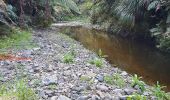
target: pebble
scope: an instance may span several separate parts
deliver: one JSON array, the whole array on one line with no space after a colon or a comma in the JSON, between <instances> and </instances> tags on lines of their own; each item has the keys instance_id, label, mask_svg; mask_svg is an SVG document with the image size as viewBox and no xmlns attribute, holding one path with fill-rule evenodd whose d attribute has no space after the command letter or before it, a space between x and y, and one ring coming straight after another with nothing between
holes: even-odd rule
<instances>
[{"instance_id":1,"label":"pebble","mask_svg":"<svg viewBox=\"0 0 170 100\"><path fill-rule=\"evenodd\" d=\"M104 76L100 74L99 73L96 77L96 78L99 82L103 82L104 80Z\"/></svg>"},{"instance_id":2,"label":"pebble","mask_svg":"<svg viewBox=\"0 0 170 100\"><path fill-rule=\"evenodd\" d=\"M58 97L57 96L53 96L52 98L51 96L51 100L57 100Z\"/></svg>"},{"instance_id":3,"label":"pebble","mask_svg":"<svg viewBox=\"0 0 170 100\"><path fill-rule=\"evenodd\" d=\"M55 79L51 78L46 78L42 80L42 83L45 85L57 84Z\"/></svg>"},{"instance_id":4,"label":"pebble","mask_svg":"<svg viewBox=\"0 0 170 100\"><path fill-rule=\"evenodd\" d=\"M71 100L71 99L63 95L60 95L57 100Z\"/></svg>"},{"instance_id":5,"label":"pebble","mask_svg":"<svg viewBox=\"0 0 170 100\"><path fill-rule=\"evenodd\" d=\"M91 97L88 96L81 96L76 100L87 100Z\"/></svg>"},{"instance_id":6,"label":"pebble","mask_svg":"<svg viewBox=\"0 0 170 100\"><path fill-rule=\"evenodd\" d=\"M96 87L97 89L105 92L109 90L109 88L107 86L103 85L97 85Z\"/></svg>"},{"instance_id":7,"label":"pebble","mask_svg":"<svg viewBox=\"0 0 170 100\"><path fill-rule=\"evenodd\" d=\"M131 95L135 92L134 91L133 89L124 89L125 95Z\"/></svg>"},{"instance_id":8,"label":"pebble","mask_svg":"<svg viewBox=\"0 0 170 100\"><path fill-rule=\"evenodd\" d=\"M92 95L91 100L100 100L100 97L97 95Z\"/></svg>"},{"instance_id":9,"label":"pebble","mask_svg":"<svg viewBox=\"0 0 170 100\"><path fill-rule=\"evenodd\" d=\"M71 47L73 44L72 42L68 42L62 35L56 34L56 29L55 31L51 30L35 30L34 35L33 33L34 38L33 40L39 47L31 49L26 50L22 50L21 55L26 57L30 57L33 59L30 61L0 61L0 72L3 75L2 80L0 77L0 81L4 82L8 80L15 79L16 72L15 67L19 64L24 65L24 70L18 72L23 74L17 76L22 76L24 73L24 77L28 76L29 82L29 86L33 88L38 94L41 100L98 100L126 100L127 95L130 95L137 91L140 91L139 87L132 88L124 87L124 89L119 89L114 85L110 85L104 82L104 74L106 73L110 75L116 72L120 72L122 77L130 77L126 71L122 71L118 68L108 67L112 65L104 61L104 66L108 66L101 68L97 68L87 62L92 58L98 57L93 53L86 49L79 43L73 40L75 45L74 48ZM67 64L63 63L63 55L67 53L74 49L75 49L76 55L74 59L75 62L72 64ZM90 80L81 82L80 77L84 75ZM151 93L144 92L142 95L150 96ZM35 80L38 79L36 84L32 81ZM39 37L35 34L42 35ZM129 84L127 81L128 86ZM54 87L55 84L55 89Z\"/></svg>"}]
</instances>

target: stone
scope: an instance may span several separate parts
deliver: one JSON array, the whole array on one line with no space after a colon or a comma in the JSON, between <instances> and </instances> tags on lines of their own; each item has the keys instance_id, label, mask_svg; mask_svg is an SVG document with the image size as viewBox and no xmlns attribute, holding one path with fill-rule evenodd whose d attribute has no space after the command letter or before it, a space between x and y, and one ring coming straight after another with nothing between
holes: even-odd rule
<instances>
[{"instance_id":1,"label":"stone","mask_svg":"<svg viewBox=\"0 0 170 100\"><path fill-rule=\"evenodd\" d=\"M40 91L39 96L45 99L48 98L48 94L47 96L44 91Z\"/></svg>"},{"instance_id":2,"label":"stone","mask_svg":"<svg viewBox=\"0 0 170 100\"><path fill-rule=\"evenodd\" d=\"M92 95L91 100L100 100L100 97L96 95Z\"/></svg>"},{"instance_id":3,"label":"stone","mask_svg":"<svg viewBox=\"0 0 170 100\"><path fill-rule=\"evenodd\" d=\"M56 79L55 79L52 77L48 77L44 79L43 78L42 83L45 85L57 84Z\"/></svg>"},{"instance_id":4,"label":"stone","mask_svg":"<svg viewBox=\"0 0 170 100\"><path fill-rule=\"evenodd\" d=\"M76 100L87 100L91 97L88 96L81 96Z\"/></svg>"},{"instance_id":5,"label":"stone","mask_svg":"<svg viewBox=\"0 0 170 100\"><path fill-rule=\"evenodd\" d=\"M53 96L52 98L51 96L51 100L57 100L58 97L57 96Z\"/></svg>"},{"instance_id":6,"label":"stone","mask_svg":"<svg viewBox=\"0 0 170 100\"><path fill-rule=\"evenodd\" d=\"M105 96L105 94L104 93L100 91L96 91L97 95L99 95L102 100Z\"/></svg>"},{"instance_id":7,"label":"stone","mask_svg":"<svg viewBox=\"0 0 170 100\"><path fill-rule=\"evenodd\" d=\"M99 73L96 77L96 78L99 82L103 82L104 80L104 76L100 74Z\"/></svg>"},{"instance_id":8,"label":"stone","mask_svg":"<svg viewBox=\"0 0 170 100\"><path fill-rule=\"evenodd\" d=\"M75 86L71 89L74 91L80 92L84 90L85 90L85 86Z\"/></svg>"},{"instance_id":9,"label":"stone","mask_svg":"<svg viewBox=\"0 0 170 100\"><path fill-rule=\"evenodd\" d=\"M60 95L57 100L71 100L71 99L63 95Z\"/></svg>"},{"instance_id":10,"label":"stone","mask_svg":"<svg viewBox=\"0 0 170 100\"><path fill-rule=\"evenodd\" d=\"M120 74L123 76L127 76L128 74L128 73L124 71Z\"/></svg>"},{"instance_id":11,"label":"stone","mask_svg":"<svg viewBox=\"0 0 170 100\"><path fill-rule=\"evenodd\" d=\"M113 100L113 98L108 92L103 99L104 100Z\"/></svg>"},{"instance_id":12,"label":"stone","mask_svg":"<svg viewBox=\"0 0 170 100\"><path fill-rule=\"evenodd\" d=\"M68 71L64 71L64 76L68 76L72 74L71 71L72 70L66 70Z\"/></svg>"},{"instance_id":13,"label":"stone","mask_svg":"<svg viewBox=\"0 0 170 100\"><path fill-rule=\"evenodd\" d=\"M52 97L54 95L54 91L50 90L45 90L45 94L49 96L47 97Z\"/></svg>"},{"instance_id":14,"label":"stone","mask_svg":"<svg viewBox=\"0 0 170 100\"><path fill-rule=\"evenodd\" d=\"M50 64L47 69L47 72L52 72L54 67L54 66Z\"/></svg>"},{"instance_id":15,"label":"stone","mask_svg":"<svg viewBox=\"0 0 170 100\"><path fill-rule=\"evenodd\" d=\"M127 100L127 97L129 96L120 96L119 99L122 100Z\"/></svg>"},{"instance_id":16,"label":"stone","mask_svg":"<svg viewBox=\"0 0 170 100\"><path fill-rule=\"evenodd\" d=\"M128 95L132 95L134 92L134 90L132 89L124 89L125 94Z\"/></svg>"},{"instance_id":17,"label":"stone","mask_svg":"<svg viewBox=\"0 0 170 100\"><path fill-rule=\"evenodd\" d=\"M98 90L105 91L105 92L109 90L109 88L107 86L103 85L97 85L96 87Z\"/></svg>"},{"instance_id":18,"label":"stone","mask_svg":"<svg viewBox=\"0 0 170 100\"><path fill-rule=\"evenodd\" d=\"M38 62L34 63L33 67L35 68L39 66Z\"/></svg>"}]
</instances>

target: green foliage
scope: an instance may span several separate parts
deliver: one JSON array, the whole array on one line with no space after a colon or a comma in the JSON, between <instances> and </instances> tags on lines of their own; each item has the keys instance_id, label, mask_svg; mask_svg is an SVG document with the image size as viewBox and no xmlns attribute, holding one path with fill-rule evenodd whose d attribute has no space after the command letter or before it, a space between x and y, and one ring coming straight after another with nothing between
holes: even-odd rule
<instances>
[{"instance_id":1,"label":"green foliage","mask_svg":"<svg viewBox=\"0 0 170 100\"><path fill-rule=\"evenodd\" d=\"M48 89L53 90L55 90L57 87L57 85L53 84L49 85L48 84Z\"/></svg>"},{"instance_id":2,"label":"green foliage","mask_svg":"<svg viewBox=\"0 0 170 100\"><path fill-rule=\"evenodd\" d=\"M141 95L134 93L136 94L130 95L126 98L128 99L126 100L147 100L146 97L146 96Z\"/></svg>"},{"instance_id":3,"label":"green foliage","mask_svg":"<svg viewBox=\"0 0 170 100\"><path fill-rule=\"evenodd\" d=\"M22 48L28 46L26 47L30 46L31 34L29 31L24 31L20 29L15 28L17 29L12 29L11 32L12 33L10 33L6 36L2 36L0 39L0 47L1 51L2 49L13 48Z\"/></svg>"},{"instance_id":4,"label":"green foliage","mask_svg":"<svg viewBox=\"0 0 170 100\"><path fill-rule=\"evenodd\" d=\"M24 80L21 80L17 82L15 87L16 89L16 95L18 99L19 100L37 100L37 97L34 91L28 87Z\"/></svg>"},{"instance_id":5,"label":"green foliage","mask_svg":"<svg viewBox=\"0 0 170 100\"><path fill-rule=\"evenodd\" d=\"M163 38L165 37L160 37L159 41L158 39L159 45L157 47L161 49L163 51L170 52L170 37L167 37Z\"/></svg>"},{"instance_id":6,"label":"green foliage","mask_svg":"<svg viewBox=\"0 0 170 100\"><path fill-rule=\"evenodd\" d=\"M135 74L132 78L132 84L131 82L132 87L139 86L139 87L143 93L146 89L145 88L145 85L143 81L141 81L139 80L143 77L139 77Z\"/></svg>"},{"instance_id":7,"label":"green foliage","mask_svg":"<svg viewBox=\"0 0 170 100\"><path fill-rule=\"evenodd\" d=\"M158 100L170 100L170 98L167 97L170 97L167 93L164 92L166 91L161 90L166 87L160 85L158 81L157 84L154 86L153 91L153 95L157 97Z\"/></svg>"},{"instance_id":8,"label":"green foliage","mask_svg":"<svg viewBox=\"0 0 170 100\"><path fill-rule=\"evenodd\" d=\"M90 62L90 64L92 64L96 66L97 67L101 68L103 66L103 62L102 59L96 58L94 60L93 58Z\"/></svg>"},{"instance_id":9,"label":"green foliage","mask_svg":"<svg viewBox=\"0 0 170 100\"><path fill-rule=\"evenodd\" d=\"M107 84L116 85L120 87L121 88L125 86L125 82L123 78L120 74L116 73L114 74L110 76L111 75L106 75L104 78L104 80Z\"/></svg>"},{"instance_id":10,"label":"green foliage","mask_svg":"<svg viewBox=\"0 0 170 100\"><path fill-rule=\"evenodd\" d=\"M74 11L79 14L80 14L79 8L77 7L76 3L71 0L52 0L53 2L61 6L65 7Z\"/></svg>"},{"instance_id":11,"label":"green foliage","mask_svg":"<svg viewBox=\"0 0 170 100\"><path fill-rule=\"evenodd\" d=\"M98 55L100 58L104 58L108 57L106 54L105 56L100 48L98 51Z\"/></svg>"},{"instance_id":12,"label":"green foliage","mask_svg":"<svg viewBox=\"0 0 170 100\"><path fill-rule=\"evenodd\" d=\"M74 61L75 55L72 51L71 53L68 53L64 55L63 59L64 63L73 63Z\"/></svg>"},{"instance_id":13,"label":"green foliage","mask_svg":"<svg viewBox=\"0 0 170 100\"><path fill-rule=\"evenodd\" d=\"M152 0L154 1L150 3L147 8L148 11L153 9L157 8L158 4L160 3L159 0Z\"/></svg>"},{"instance_id":14,"label":"green foliage","mask_svg":"<svg viewBox=\"0 0 170 100\"><path fill-rule=\"evenodd\" d=\"M13 97L17 99L18 100L38 100L37 96L34 91L30 88L27 86L29 85L27 85L25 80L17 80L19 81L15 81L15 83L11 84L2 84L0 88L0 96L3 98Z\"/></svg>"},{"instance_id":15,"label":"green foliage","mask_svg":"<svg viewBox=\"0 0 170 100\"><path fill-rule=\"evenodd\" d=\"M12 20L15 21L19 18L18 17L14 11L16 9L11 5L7 5L7 13Z\"/></svg>"},{"instance_id":16,"label":"green foliage","mask_svg":"<svg viewBox=\"0 0 170 100\"><path fill-rule=\"evenodd\" d=\"M80 77L81 82L82 81L88 81L88 82L92 79L90 77L83 75Z\"/></svg>"}]
</instances>

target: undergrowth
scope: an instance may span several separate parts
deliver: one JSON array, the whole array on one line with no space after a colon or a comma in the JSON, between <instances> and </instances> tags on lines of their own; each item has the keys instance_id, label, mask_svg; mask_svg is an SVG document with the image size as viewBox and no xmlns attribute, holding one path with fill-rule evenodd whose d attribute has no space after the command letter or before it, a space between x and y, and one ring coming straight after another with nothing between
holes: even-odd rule
<instances>
[{"instance_id":1,"label":"undergrowth","mask_svg":"<svg viewBox=\"0 0 170 100\"><path fill-rule=\"evenodd\" d=\"M15 49L27 48L31 48L35 46L32 42L31 44L32 35L30 31L28 31L22 30L18 28L14 28L12 29L11 30L9 34L8 32L8 35L1 36L0 39L0 51L2 52L6 50L11 48L12 49L16 48Z\"/></svg>"},{"instance_id":2,"label":"undergrowth","mask_svg":"<svg viewBox=\"0 0 170 100\"><path fill-rule=\"evenodd\" d=\"M13 82L2 84L0 86L0 99L5 100L38 100L38 98L34 90L28 87L30 86L27 85L27 81L23 79L19 80Z\"/></svg>"}]
</instances>

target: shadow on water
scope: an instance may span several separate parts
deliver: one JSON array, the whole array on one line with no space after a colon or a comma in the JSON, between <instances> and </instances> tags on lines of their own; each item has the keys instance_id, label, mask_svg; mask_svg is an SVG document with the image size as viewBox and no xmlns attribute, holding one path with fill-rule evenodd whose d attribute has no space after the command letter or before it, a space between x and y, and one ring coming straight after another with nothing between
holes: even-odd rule
<instances>
[{"instance_id":1,"label":"shadow on water","mask_svg":"<svg viewBox=\"0 0 170 100\"><path fill-rule=\"evenodd\" d=\"M137 74L140 76L142 76L145 81L150 84L156 83L156 81L160 81L160 83L167 86L168 87L168 91L170 91L170 55L166 54L165 54L150 46L145 43L143 43L137 42L133 40L123 39L119 37L115 36L111 36L107 34L104 32L96 30L91 30L86 28L80 27L64 27L66 28L61 28L61 33L65 33L76 40L81 42L85 47L91 50L97 51L100 49L102 50L104 54L108 55L107 61L108 60L112 64L117 65L122 69L132 74Z\"/></svg>"}]
</instances>

